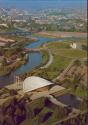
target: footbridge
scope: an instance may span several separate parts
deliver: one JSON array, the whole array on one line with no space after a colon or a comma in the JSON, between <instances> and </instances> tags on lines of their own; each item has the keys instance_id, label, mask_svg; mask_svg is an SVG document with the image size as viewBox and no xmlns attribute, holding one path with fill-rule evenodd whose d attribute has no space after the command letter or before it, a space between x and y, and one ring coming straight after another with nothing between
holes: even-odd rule
<instances>
[{"instance_id":1,"label":"footbridge","mask_svg":"<svg viewBox=\"0 0 88 125\"><path fill-rule=\"evenodd\" d=\"M30 52L40 52L41 49L42 51L42 48L25 48L25 51Z\"/></svg>"}]
</instances>

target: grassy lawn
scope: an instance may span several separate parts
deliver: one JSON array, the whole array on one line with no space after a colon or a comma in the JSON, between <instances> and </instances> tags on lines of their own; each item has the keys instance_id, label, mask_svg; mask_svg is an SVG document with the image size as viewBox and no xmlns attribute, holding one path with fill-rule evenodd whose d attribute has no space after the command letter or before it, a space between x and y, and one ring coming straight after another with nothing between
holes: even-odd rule
<instances>
[{"instance_id":1,"label":"grassy lawn","mask_svg":"<svg viewBox=\"0 0 88 125\"><path fill-rule=\"evenodd\" d=\"M87 91L86 89L87 88L83 89L79 87L80 88L76 88L78 89L74 92L73 88L71 88L71 93L77 96L82 97L82 98L87 97Z\"/></svg>"},{"instance_id":2,"label":"grassy lawn","mask_svg":"<svg viewBox=\"0 0 88 125\"><path fill-rule=\"evenodd\" d=\"M63 57L74 58L72 59L77 58L84 58L86 55L87 57L87 55L86 51L80 50L78 49L74 50L69 47L69 43L65 42L57 42L55 43L50 43L48 46L48 47L52 52L54 55ZM52 48L53 48L53 49L52 50Z\"/></svg>"},{"instance_id":3,"label":"grassy lawn","mask_svg":"<svg viewBox=\"0 0 88 125\"><path fill-rule=\"evenodd\" d=\"M60 49L55 51L54 49L53 54L56 54L54 55L59 56L69 58L74 58L72 59L77 58L84 58L86 56L86 52L84 51L79 50L65 49Z\"/></svg>"},{"instance_id":4,"label":"grassy lawn","mask_svg":"<svg viewBox=\"0 0 88 125\"><path fill-rule=\"evenodd\" d=\"M71 59L60 57L62 56L58 56L58 58L55 54L53 63L49 66L47 70L49 72L47 72L50 79L52 79L58 76L56 75L59 75L60 73L61 72L68 66L71 60Z\"/></svg>"},{"instance_id":5,"label":"grassy lawn","mask_svg":"<svg viewBox=\"0 0 88 125\"><path fill-rule=\"evenodd\" d=\"M69 48L69 44L67 43L52 43L48 45L48 46L52 53L54 57L53 63L52 63L48 69L49 73L49 75L50 77L52 73L54 76L53 77L58 75L58 73L59 73L65 69L70 63L73 59L77 58L79 58L77 59L86 57L86 52L81 50L74 50Z\"/></svg>"},{"instance_id":6,"label":"grassy lawn","mask_svg":"<svg viewBox=\"0 0 88 125\"><path fill-rule=\"evenodd\" d=\"M86 51L85 51L78 49L74 50L69 47L69 42L55 42L51 43L47 43L49 44L47 45L51 52L54 58L53 59L53 60L52 64L46 69L42 69L44 70L39 69L34 72L34 75L37 75L47 79L51 80L58 76L71 62L73 59L78 59L85 58L87 55ZM45 60L44 57L43 60Z\"/></svg>"},{"instance_id":7,"label":"grassy lawn","mask_svg":"<svg viewBox=\"0 0 88 125\"><path fill-rule=\"evenodd\" d=\"M41 51L41 52L43 60L42 66L43 65L44 65L48 62L49 58L48 52L44 50Z\"/></svg>"}]
</instances>

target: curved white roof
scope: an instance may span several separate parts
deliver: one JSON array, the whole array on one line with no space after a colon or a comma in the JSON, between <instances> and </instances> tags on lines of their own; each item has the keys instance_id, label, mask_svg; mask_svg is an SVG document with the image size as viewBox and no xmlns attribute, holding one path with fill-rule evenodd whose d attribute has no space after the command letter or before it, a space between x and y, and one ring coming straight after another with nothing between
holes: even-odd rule
<instances>
[{"instance_id":1,"label":"curved white roof","mask_svg":"<svg viewBox=\"0 0 88 125\"><path fill-rule=\"evenodd\" d=\"M52 83L49 81L39 77L33 76L26 78L23 83L23 91L26 92L38 89L39 88L40 88L50 85L55 83Z\"/></svg>"}]
</instances>

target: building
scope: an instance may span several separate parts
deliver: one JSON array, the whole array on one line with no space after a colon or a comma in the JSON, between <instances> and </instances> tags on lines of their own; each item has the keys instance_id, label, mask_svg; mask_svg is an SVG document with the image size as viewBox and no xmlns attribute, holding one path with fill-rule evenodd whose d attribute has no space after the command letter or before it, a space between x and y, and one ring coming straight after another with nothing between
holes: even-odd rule
<instances>
[{"instance_id":1,"label":"building","mask_svg":"<svg viewBox=\"0 0 88 125\"><path fill-rule=\"evenodd\" d=\"M48 90L50 86L54 84L54 83L51 82L42 78L34 76L33 76L26 78L23 83L23 91L25 92L36 91L34 90L39 91L43 91Z\"/></svg>"},{"instance_id":2,"label":"building","mask_svg":"<svg viewBox=\"0 0 88 125\"><path fill-rule=\"evenodd\" d=\"M77 48L77 44L75 43L71 43L70 46L72 49L76 49Z\"/></svg>"},{"instance_id":3,"label":"building","mask_svg":"<svg viewBox=\"0 0 88 125\"><path fill-rule=\"evenodd\" d=\"M6 88L10 89L10 90L14 88L16 90L17 90L20 95L22 95L22 96L26 93L30 96L32 93L31 99L34 100L38 98L44 97L50 94L57 93L55 92L62 93L65 89L65 88L61 86L57 85L54 83L42 78L36 76L32 76L27 78L23 81L20 81L22 80L18 77L20 76L16 76L16 82L13 84L6 86Z\"/></svg>"}]
</instances>

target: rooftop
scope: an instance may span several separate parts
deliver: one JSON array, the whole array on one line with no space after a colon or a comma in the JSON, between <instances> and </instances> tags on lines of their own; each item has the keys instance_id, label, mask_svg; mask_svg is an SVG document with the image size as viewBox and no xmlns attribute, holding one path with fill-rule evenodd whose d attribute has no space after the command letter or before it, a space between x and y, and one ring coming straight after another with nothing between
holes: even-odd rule
<instances>
[{"instance_id":1,"label":"rooftop","mask_svg":"<svg viewBox=\"0 0 88 125\"><path fill-rule=\"evenodd\" d=\"M23 91L26 92L36 90L36 89L44 87L52 84L55 84L51 82L42 78L34 76L33 76L26 78L23 83Z\"/></svg>"}]
</instances>

